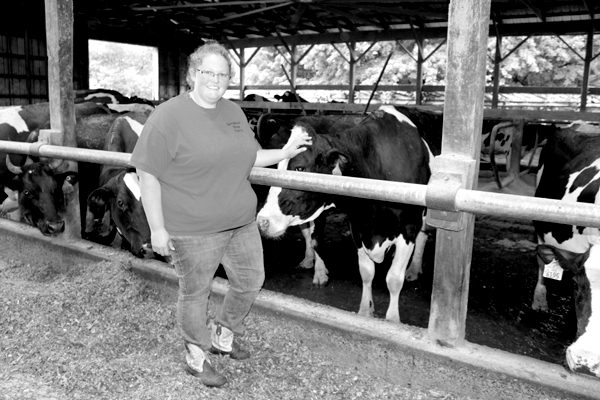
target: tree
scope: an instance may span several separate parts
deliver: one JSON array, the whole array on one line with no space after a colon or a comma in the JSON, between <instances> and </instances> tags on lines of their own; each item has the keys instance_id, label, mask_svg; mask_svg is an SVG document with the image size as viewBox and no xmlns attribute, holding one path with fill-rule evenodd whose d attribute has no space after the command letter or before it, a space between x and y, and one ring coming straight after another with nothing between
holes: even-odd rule
<instances>
[{"instance_id":1,"label":"tree","mask_svg":"<svg viewBox=\"0 0 600 400\"><path fill-rule=\"evenodd\" d=\"M585 56L586 36L564 36L561 41L557 36L541 36L530 38L501 64L500 75L500 85L513 86L525 86L576 87L582 85L584 61L578 55ZM492 73L496 39L491 37L488 43L488 82L491 82ZM591 65L589 86L596 86L600 85L600 65L596 59ZM506 54L525 38L523 37L505 37L502 42L503 49L502 54ZM600 50L600 43L595 40L593 55L597 54ZM576 54L569 46L577 52Z\"/></svg>"},{"instance_id":2,"label":"tree","mask_svg":"<svg viewBox=\"0 0 600 400\"><path fill-rule=\"evenodd\" d=\"M89 40L89 85L91 89L102 88L115 90L129 97L136 96L152 100L153 94L153 53L157 50L150 47Z\"/></svg>"}]
</instances>

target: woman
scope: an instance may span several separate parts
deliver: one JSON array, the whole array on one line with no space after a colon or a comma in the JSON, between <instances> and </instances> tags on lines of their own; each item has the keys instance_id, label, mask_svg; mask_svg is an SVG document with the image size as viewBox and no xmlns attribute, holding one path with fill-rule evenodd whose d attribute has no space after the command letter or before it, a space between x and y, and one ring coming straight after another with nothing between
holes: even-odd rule
<instances>
[{"instance_id":1,"label":"woman","mask_svg":"<svg viewBox=\"0 0 600 400\"><path fill-rule=\"evenodd\" d=\"M301 147L312 143L307 135L299 138L284 150L262 150L258 144L243 112L238 105L222 97L228 86L232 68L229 52L217 42L209 42L196 49L189 59L187 80L193 90L173 98L157 107L146 123L131 158L131 164L138 169L143 205L149 222L153 251L171 258L180 281L177 307L177 322L185 342L187 371L200 379L206 386L220 386L226 383L226 378L211 366L206 353L225 354L236 360L250 357L233 338L244 334L243 322L265 280L261 239L255 220L257 198L248 180L252 166L264 167L295 156L306 149ZM211 327L207 329L207 304L212 280L220 263L224 266L229 282L229 289Z\"/></svg>"}]
</instances>

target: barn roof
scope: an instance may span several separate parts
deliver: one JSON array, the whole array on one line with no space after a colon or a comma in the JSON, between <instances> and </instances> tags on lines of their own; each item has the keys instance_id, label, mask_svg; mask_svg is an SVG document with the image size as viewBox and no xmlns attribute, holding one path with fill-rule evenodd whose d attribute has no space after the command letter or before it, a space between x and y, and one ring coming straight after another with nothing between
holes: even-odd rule
<instances>
[{"instance_id":1,"label":"barn roof","mask_svg":"<svg viewBox=\"0 0 600 400\"><path fill-rule=\"evenodd\" d=\"M199 39L214 39L240 47L262 47L282 44L282 37L287 44L312 44L357 41L412 39L417 35L424 38L446 38L449 0L245 0L142 0L74 0L75 19L87 23L91 38L108 40L131 41L143 43L177 39L197 43ZM600 23L600 8L594 0L492 0L490 27L490 34L495 36L497 28L503 36L561 34L585 34L593 27L596 32Z\"/></svg>"}]
</instances>

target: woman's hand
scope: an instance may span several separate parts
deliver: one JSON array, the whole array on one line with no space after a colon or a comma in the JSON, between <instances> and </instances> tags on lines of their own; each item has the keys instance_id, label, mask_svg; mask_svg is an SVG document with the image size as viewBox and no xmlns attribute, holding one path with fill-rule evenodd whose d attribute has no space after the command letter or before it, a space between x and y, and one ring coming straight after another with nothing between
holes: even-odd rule
<instances>
[{"instance_id":1,"label":"woman's hand","mask_svg":"<svg viewBox=\"0 0 600 400\"><path fill-rule=\"evenodd\" d=\"M286 152L286 158L290 159L294 157L298 154L302 152L306 151L306 147L302 147L312 145L312 138L308 134L304 133L299 136L292 142L291 141L290 146L283 150Z\"/></svg>"},{"instance_id":2,"label":"woman's hand","mask_svg":"<svg viewBox=\"0 0 600 400\"><path fill-rule=\"evenodd\" d=\"M169 233L164 229L151 233L151 239L152 249L154 252L166 257L170 255L170 251L175 249L169 235Z\"/></svg>"}]
</instances>

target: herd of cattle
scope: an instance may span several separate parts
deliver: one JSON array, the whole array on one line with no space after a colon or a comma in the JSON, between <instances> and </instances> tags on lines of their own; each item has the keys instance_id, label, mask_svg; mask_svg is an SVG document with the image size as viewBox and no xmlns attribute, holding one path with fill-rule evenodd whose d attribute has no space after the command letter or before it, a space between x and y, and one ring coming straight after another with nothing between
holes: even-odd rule
<instances>
[{"instance_id":1,"label":"herd of cattle","mask_svg":"<svg viewBox=\"0 0 600 400\"><path fill-rule=\"evenodd\" d=\"M423 184L427 184L431 174L430 163L441 152L442 113L399 106L383 106L367 115L316 115L269 117L277 128L256 135L264 148L283 147L297 135L306 132L312 137L312 146L294 158L280 162L277 169ZM301 266L315 269L314 283L320 286L328 282L327 269L318 252L325 218L319 218L327 208L335 207L347 215L353 240L358 253L359 270L364 285L358 314L372 317L374 308L371 291L376 263L381 263L388 253L393 258L386 277L390 298L386 319L400 323L399 297L404 281L417 279L427 237L424 207L367 200L357 198L273 187L256 186L259 202L256 219L264 237L281 237L290 226L299 225L306 240L306 254ZM550 269L564 271L564 285L572 277L578 325L576 340L565 352L570 369L600 377L600 350L596 338L600 331L600 233L597 227L581 227L534 221L538 241L537 256L539 275L532 305L534 309L547 310L545 281L551 276ZM600 130L593 125L577 122L562 128L544 124L528 124L524 136L524 148L529 149L544 144L541 154L536 197L596 204L600 184ZM119 239L123 248L142 258L156 258L150 246L150 232L141 202L136 169L102 165L97 177L84 176L88 184L83 205L82 238L109 246ZM44 235L60 234L64 229L64 195L78 182L77 174L64 168L65 163L0 152L0 183L3 187L1 212L7 216L18 208L19 220L38 227ZM113 152L131 153L153 106L149 102L112 95L98 90L82 94L76 101L78 147L101 149ZM0 140L35 143L40 129L49 128L49 112L48 103L0 109ZM482 154L492 145L484 143L497 121L484 121ZM496 137L502 152L510 149L510 135L509 130ZM99 133L85 135L93 124Z\"/></svg>"}]
</instances>

